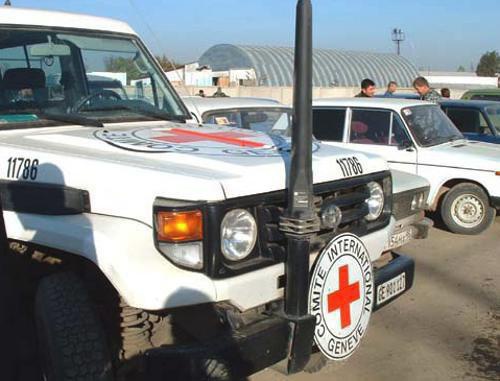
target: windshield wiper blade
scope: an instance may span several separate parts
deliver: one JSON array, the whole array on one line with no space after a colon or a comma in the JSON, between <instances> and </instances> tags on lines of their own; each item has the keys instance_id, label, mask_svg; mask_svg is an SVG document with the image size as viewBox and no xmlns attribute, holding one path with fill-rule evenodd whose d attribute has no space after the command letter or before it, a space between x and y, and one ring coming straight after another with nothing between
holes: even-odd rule
<instances>
[{"instance_id":1,"label":"windshield wiper blade","mask_svg":"<svg viewBox=\"0 0 500 381\"><path fill-rule=\"evenodd\" d=\"M53 113L41 112L40 116L47 119L80 125L84 126L93 127L105 127L100 121L84 117L84 116L73 114Z\"/></svg>"},{"instance_id":2,"label":"windshield wiper blade","mask_svg":"<svg viewBox=\"0 0 500 381\"><path fill-rule=\"evenodd\" d=\"M147 116L158 119L169 121L174 121L185 122L185 118L183 117L170 114L170 113L151 108L146 109L139 107L131 105L121 104L117 104L119 105L114 105L106 107L97 107L87 108L87 111L103 111L124 110L128 110L142 115Z\"/></svg>"}]
</instances>

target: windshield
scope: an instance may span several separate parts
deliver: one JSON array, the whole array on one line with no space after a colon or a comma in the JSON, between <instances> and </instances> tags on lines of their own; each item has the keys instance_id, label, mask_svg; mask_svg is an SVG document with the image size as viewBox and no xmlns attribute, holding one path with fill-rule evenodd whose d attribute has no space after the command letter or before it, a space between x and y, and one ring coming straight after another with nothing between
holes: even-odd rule
<instances>
[{"instance_id":1,"label":"windshield","mask_svg":"<svg viewBox=\"0 0 500 381\"><path fill-rule=\"evenodd\" d=\"M485 111L492 124L496 130L498 135L499 133L500 135L500 105L492 105L494 106L489 106L485 108Z\"/></svg>"},{"instance_id":2,"label":"windshield","mask_svg":"<svg viewBox=\"0 0 500 381\"><path fill-rule=\"evenodd\" d=\"M412 134L420 146L432 146L463 138L461 133L441 109L438 105L420 106L409 107L402 109L402 114Z\"/></svg>"},{"instance_id":3,"label":"windshield","mask_svg":"<svg viewBox=\"0 0 500 381\"><path fill-rule=\"evenodd\" d=\"M206 112L203 116L203 122L210 124L224 125L268 133L283 135L288 135L291 124L291 110L287 109L273 108L243 108L239 109L222 110Z\"/></svg>"},{"instance_id":4,"label":"windshield","mask_svg":"<svg viewBox=\"0 0 500 381\"><path fill-rule=\"evenodd\" d=\"M1 73L0 100L0 121L2 129L12 125L27 127L66 124L73 122L88 120L90 125L103 122L118 122L138 120L165 119L184 120L187 112L177 95L165 79L163 74L139 41L131 37L106 36L103 32L98 35L81 32L53 30L10 29L0 28L0 69Z\"/></svg>"}]
</instances>

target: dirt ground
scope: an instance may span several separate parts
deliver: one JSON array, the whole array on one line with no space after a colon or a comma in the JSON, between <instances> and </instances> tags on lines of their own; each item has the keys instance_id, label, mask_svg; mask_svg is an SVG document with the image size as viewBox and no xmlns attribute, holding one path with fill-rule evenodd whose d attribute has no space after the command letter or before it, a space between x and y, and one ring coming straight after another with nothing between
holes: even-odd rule
<instances>
[{"instance_id":1,"label":"dirt ground","mask_svg":"<svg viewBox=\"0 0 500 381\"><path fill-rule=\"evenodd\" d=\"M301 374L286 378L271 370L264 371L252 377L250 381L327 381L340 380L344 381L439 380L500 380L500 216L485 235L471 237L454 235L439 229L432 229L428 240L412 242L401 251L416 258L417 267L414 288L395 302L372 316L371 325L360 349L346 363L330 365L321 372L313 375ZM0 309L0 381L40 381L35 335L30 305L16 303L20 300L28 300L32 295L25 295L6 286L10 277L18 275L1 272L0 281L0 297L4 302ZM28 279L15 279L23 283Z\"/></svg>"},{"instance_id":2,"label":"dirt ground","mask_svg":"<svg viewBox=\"0 0 500 381\"><path fill-rule=\"evenodd\" d=\"M432 229L429 239L411 243L400 250L416 259L416 277L413 289L394 303L372 315L370 327L360 349L345 363L333 365L319 373L312 375L301 374L286 378L269 369L252 377L252 381L276 381L280 380L295 381L388 381L500 380L500 217L487 233L473 237L454 235L439 229Z\"/></svg>"}]
</instances>

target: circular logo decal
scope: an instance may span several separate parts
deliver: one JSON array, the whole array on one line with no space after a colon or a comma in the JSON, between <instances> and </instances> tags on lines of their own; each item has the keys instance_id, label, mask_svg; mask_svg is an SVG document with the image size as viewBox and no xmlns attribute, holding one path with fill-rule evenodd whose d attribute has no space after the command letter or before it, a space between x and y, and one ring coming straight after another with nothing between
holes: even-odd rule
<instances>
[{"instance_id":1,"label":"circular logo decal","mask_svg":"<svg viewBox=\"0 0 500 381\"><path fill-rule=\"evenodd\" d=\"M309 294L309 306L310 312L316 319L314 341L324 355L333 360L342 360L350 356L355 350L366 331L371 314L374 294L374 282L371 262L368 252L360 239L352 234L342 234L332 240L323 251L318 258L312 275Z\"/></svg>"},{"instance_id":2,"label":"circular logo decal","mask_svg":"<svg viewBox=\"0 0 500 381\"><path fill-rule=\"evenodd\" d=\"M255 131L217 126L205 127L190 127L174 124L174 126L125 130L97 130L94 134L96 138L121 149L138 152L151 153L166 153L170 152L181 153L213 155L249 156L263 157L280 156L289 149L289 142L281 136L264 134ZM318 144L314 143L313 152L319 148Z\"/></svg>"}]
</instances>

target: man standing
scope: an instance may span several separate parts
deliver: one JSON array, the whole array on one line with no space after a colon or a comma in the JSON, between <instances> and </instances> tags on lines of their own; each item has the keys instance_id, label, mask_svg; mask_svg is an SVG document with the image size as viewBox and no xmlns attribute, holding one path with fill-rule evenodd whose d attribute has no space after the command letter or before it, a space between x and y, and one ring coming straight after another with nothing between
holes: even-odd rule
<instances>
[{"instance_id":1,"label":"man standing","mask_svg":"<svg viewBox=\"0 0 500 381\"><path fill-rule=\"evenodd\" d=\"M413 82L413 86L419 95L421 100L437 103L441 100L441 96L435 90L430 88L428 81L423 77L417 77Z\"/></svg>"},{"instance_id":2,"label":"man standing","mask_svg":"<svg viewBox=\"0 0 500 381\"><path fill-rule=\"evenodd\" d=\"M397 87L397 83L394 81L390 81L387 86L387 89L384 95L386 97L390 97L394 96L395 91L396 93Z\"/></svg>"},{"instance_id":3,"label":"man standing","mask_svg":"<svg viewBox=\"0 0 500 381\"><path fill-rule=\"evenodd\" d=\"M370 79L366 78L368 79L364 79L361 83L361 91L354 97L363 97L370 98L374 96L376 91L376 87L374 82Z\"/></svg>"}]
</instances>

